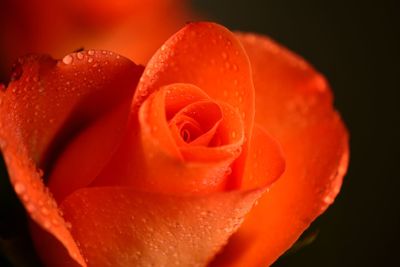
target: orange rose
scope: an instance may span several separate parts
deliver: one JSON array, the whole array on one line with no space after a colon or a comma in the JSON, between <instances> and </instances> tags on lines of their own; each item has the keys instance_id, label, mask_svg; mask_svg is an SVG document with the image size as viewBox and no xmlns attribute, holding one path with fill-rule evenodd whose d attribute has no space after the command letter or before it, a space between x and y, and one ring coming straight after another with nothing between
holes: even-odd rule
<instances>
[{"instance_id":1,"label":"orange rose","mask_svg":"<svg viewBox=\"0 0 400 267\"><path fill-rule=\"evenodd\" d=\"M214 23L191 23L171 37L152 57L145 69L118 55L105 51L92 50L70 54L59 61L43 56L30 57L21 61L8 88L0 93L0 141L12 183L33 222L31 231L36 247L47 266L264 266L275 261L332 202L339 191L348 160L348 137L345 127L332 106L332 95L323 77L300 58L265 37L251 34L234 34Z\"/></svg>"}]
</instances>

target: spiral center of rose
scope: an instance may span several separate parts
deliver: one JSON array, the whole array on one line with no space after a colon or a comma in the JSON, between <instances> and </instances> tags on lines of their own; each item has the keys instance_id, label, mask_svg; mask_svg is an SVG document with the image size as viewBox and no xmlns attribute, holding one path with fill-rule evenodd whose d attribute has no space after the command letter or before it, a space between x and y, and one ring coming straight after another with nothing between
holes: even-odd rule
<instances>
[{"instance_id":1,"label":"spiral center of rose","mask_svg":"<svg viewBox=\"0 0 400 267\"><path fill-rule=\"evenodd\" d=\"M186 143L189 143L197 138L202 134L202 130L200 124L196 121L193 119L187 116L186 121L184 121L178 125L177 126L179 129L181 137Z\"/></svg>"},{"instance_id":2,"label":"spiral center of rose","mask_svg":"<svg viewBox=\"0 0 400 267\"><path fill-rule=\"evenodd\" d=\"M212 146L213 141L217 127L222 119L222 112L219 106L214 102L207 100L203 100L201 101L197 101L184 107L173 115L168 121L169 127L174 138L178 145L189 145ZM170 113L167 109L166 114Z\"/></svg>"},{"instance_id":3,"label":"spiral center of rose","mask_svg":"<svg viewBox=\"0 0 400 267\"><path fill-rule=\"evenodd\" d=\"M244 130L242 120L235 107L228 104L217 99L213 99L198 87L192 84L176 83L164 86L150 95L142 105L139 111L139 119L143 133L148 133L148 135L142 135L150 140L153 145L167 154L180 160L185 160L205 162L211 159L223 162L226 170L229 166L228 163L233 161L240 153L244 138Z\"/></svg>"}]
</instances>

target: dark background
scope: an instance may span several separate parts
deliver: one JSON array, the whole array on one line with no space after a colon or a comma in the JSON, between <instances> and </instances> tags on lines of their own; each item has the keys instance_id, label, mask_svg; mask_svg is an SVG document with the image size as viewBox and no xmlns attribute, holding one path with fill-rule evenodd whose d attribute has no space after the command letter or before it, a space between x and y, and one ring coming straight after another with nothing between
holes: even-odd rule
<instances>
[{"instance_id":1,"label":"dark background","mask_svg":"<svg viewBox=\"0 0 400 267\"><path fill-rule=\"evenodd\" d=\"M400 41L400 10L394 1L297 1L274 0L270 1L195 0L194 4L212 20L219 22L233 30L250 31L266 34L304 57L328 78L335 94L335 105L342 115L349 129L351 137L351 146L350 167L345 179L341 192L333 206L312 225L312 229L318 229L318 236L314 242L298 251L282 258L273 266L400 266L399 254L400 250L400 177L398 169L400 165L399 146L399 115Z\"/></svg>"},{"instance_id":2,"label":"dark background","mask_svg":"<svg viewBox=\"0 0 400 267\"><path fill-rule=\"evenodd\" d=\"M284 256L273 266L399 266L400 213L399 140L399 92L400 65L399 48L400 10L394 1L369 2L365 1L292 1L278 0L272 1L192 0L195 7L213 20L223 24L233 30L250 31L266 34L304 57L328 78L335 94L335 105L342 115L349 129L351 136L351 158L350 167L341 192L333 206L311 226L311 232L318 229L318 235L314 242L296 252ZM1 225L13 222L3 219L11 216L9 202L2 201L13 196L9 193L0 192ZM0 177L0 188L6 188L4 177ZM0 254L0 266L6 265ZM4 168L0 166L1 176L5 175Z\"/></svg>"}]
</instances>

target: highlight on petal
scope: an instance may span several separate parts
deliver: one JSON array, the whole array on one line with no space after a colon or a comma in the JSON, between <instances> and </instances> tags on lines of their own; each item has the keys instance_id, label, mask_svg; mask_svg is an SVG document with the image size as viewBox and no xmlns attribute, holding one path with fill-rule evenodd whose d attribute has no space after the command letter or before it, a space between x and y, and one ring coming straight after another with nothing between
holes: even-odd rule
<instances>
[{"instance_id":1,"label":"highlight on petal","mask_svg":"<svg viewBox=\"0 0 400 267\"><path fill-rule=\"evenodd\" d=\"M233 33L218 24L205 22L189 23L164 43L150 60L139 83L134 99L132 113L134 118L139 107L149 95L166 85L176 83L185 83L192 84L200 88L215 101L224 102L236 108L243 121L245 141L241 155L232 168L232 176L227 187L234 189L240 188L240 179L243 174L248 145L253 127L254 113L254 89L252 81L251 70L248 58L242 46Z\"/></svg>"},{"instance_id":2,"label":"highlight on petal","mask_svg":"<svg viewBox=\"0 0 400 267\"><path fill-rule=\"evenodd\" d=\"M67 226L51 194L43 183L51 169L55 159L65 146L76 134L98 118L118 106L126 97L131 98L142 68L137 66L128 60L107 51L87 51L68 55L61 60L57 61L45 56L31 56L21 60L14 70L13 79L6 90L0 92L0 144L14 188L32 220L45 230L43 235L50 235L66 249L61 247L58 255L64 254L65 262L71 262L70 257L81 266L86 265L75 242L71 236ZM44 256L46 248L38 246L39 252Z\"/></svg>"},{"instance_id":3,"label":"highlight on petal","mask_svg":"<svg viewBox=\"0 0 400 267\"><path fill-rule=\"evenodd\" d=\"M237 159L240 154L244 139L244 127L240 116L236 110L228 104L216 102L209 97L198 87L188 84L172 84L163 87L158 91L149 96L142 105L139 112L139 125L131 124L130 129L113 158L96 180L93 185L129 185L141 191L185 195L215 192L222 190L230 177L232 163ZM135 128L139 126L139 131Z\"/></svg>"},{"instance_id":4,"label":"highlight on petal","mask_svg":"<svg viewBox=\"0 0 400 267\"><path fill-rule=\"evenodd\" d=\"M256 94L256 110L255 121L280 142L286 161L286 169L282 177L260 198L256 207L251 210L243 224L224 249L215 259L211 266L255 266L270 265L293 244L310 223L331 204L339 191L348 163L348 136L347 131L338 114L333 109L331 92L323 77L299 57L265 37L249 34L237 34L248 54L252 65Z\"/></svg>"},{"instance_id":5,"label":"highlight on petal","mask_svg":"<svg viewBox=\"0 0 400 267\"><path fill-rule=\"evenodd\" d=\"M160 194L143 193L137 192L134 188L120 187L102 187L98 188L87 188L76 191L63 202L61 207L65 215L72 224L72 233L75 239L79 241L83 253L87 258L89 266L103 267L148 266L206 266L207 262L215 255L241 223L245 214L250 210L254 202L261 194L263 190L221 193L196 197L169 196Z\"/></svg>"}]
</instances>

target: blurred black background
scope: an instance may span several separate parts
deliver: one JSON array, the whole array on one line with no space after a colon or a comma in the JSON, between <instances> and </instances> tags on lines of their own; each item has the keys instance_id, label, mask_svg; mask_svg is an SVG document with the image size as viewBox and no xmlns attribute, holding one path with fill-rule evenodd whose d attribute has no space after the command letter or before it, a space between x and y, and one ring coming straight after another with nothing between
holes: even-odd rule
<instances>
[{"instance_id":1,"label":"blurred black background","mask_svg":"<svg viewBox=\"0 0 400 267\"><path fill-rule=\"evenodd\" d=\"M303 56L328 78L335 94L335 105L342 115L349 129L351 136L351 158L350 167L341 192L333 206L311 226L312 231L317 228L319 234L314 242L296 252L284 256L273 266L400 266L398 257L400 233L400 178L398 170L399 162L399 109L400 47L400 10L394 1L382 1L378 2L366 1L292 1L278 0L272 1L192 0L194 7L212 20L221 23L233 30L249 31L267 34L285 46ZM2 200L0 204L3 213L8 211L7 204ZM0 176L0 187L4 188L7 182ZM2 193L0 200L9 198ZM6 263L0 258L0 266ZM2 169L1 175L6 174Z\"/></svg>"},{"instance_id":2,"label":"blurred black background","mask_svg":"<svg viewBox=\"0 0 400 267\"><path fill-rule=\"evenodd\" d=\"M400 266L399 254L400 250L400 177L398 169L400 165L399 146L399 115L400 41L400 10L394 1L295 1L279 0L269 1L195 0L194 5L211 19L223 24L233 30L258 32L266 34L304 57L329 79L335 95L335 105L342 115L349 129L351 137L351 146L350 167L340 194L332 207L312 225L312 229L318 229L318 236L314 242L296 252L283 257L273 266Z\"/></svg>"}]
</instances>

